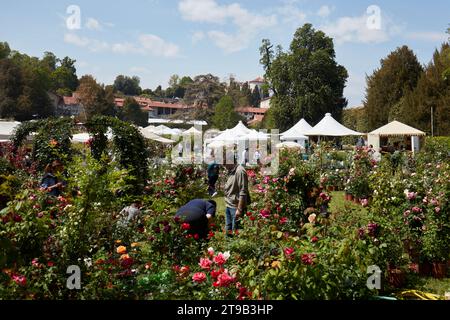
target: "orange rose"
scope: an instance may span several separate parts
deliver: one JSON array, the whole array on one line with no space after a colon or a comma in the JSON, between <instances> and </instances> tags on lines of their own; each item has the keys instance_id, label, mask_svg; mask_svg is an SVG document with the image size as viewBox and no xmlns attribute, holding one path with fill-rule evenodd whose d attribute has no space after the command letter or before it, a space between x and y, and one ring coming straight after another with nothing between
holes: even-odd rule
<instances>
[{"instance_id":1,"label":"orange rose","mask_svg":"<svg viewBox=\"0 0 450 320\"><path fill-rule=\"evenodd\" d=\"M131 257L127 254L122 254L120 258L120 260L123 260L128 259Z\"/></svg>"},{"instance_id":2,"label":"orange rose","mask_svg":"<svg viewBox=\"0 0 450 320\"><path fill-rule=\"evenodd\" d=\"M135 242L131 244L131 246L132 248L140 246L139 245L139 243Z\"/></svg>"},{"instance_id":3,"label":"orange rose","mask_svg":"<svg viewBox=\"0 0 450 320\"><path fill-rule=\"evenodd\" d=\"M125 254L127 251L126 247L124 246L119 246L116 251L118 254Z\"/></svg>"}]
</instances>

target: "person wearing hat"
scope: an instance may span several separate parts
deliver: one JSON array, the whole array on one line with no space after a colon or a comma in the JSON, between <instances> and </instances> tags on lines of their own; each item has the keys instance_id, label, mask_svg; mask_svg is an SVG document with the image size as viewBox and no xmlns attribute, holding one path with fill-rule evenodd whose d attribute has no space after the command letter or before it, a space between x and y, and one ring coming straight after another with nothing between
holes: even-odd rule
<instances>
[{"instance_id":1,"label":"person wearing hat","mask_svg":"<svg viewBox=\"0 0 450 320\"><path fill-rule=\"evenodd\" d=\"M215 217L217 204L214 200L195 199L190 201L179 209L178 210L175 216L181 218L182 222L189 224L189 228L188 232L193 235L198 234L199 238L206 239L208 235L209 231L209 224L211 220Z\"/></svg>"}]
</instances>

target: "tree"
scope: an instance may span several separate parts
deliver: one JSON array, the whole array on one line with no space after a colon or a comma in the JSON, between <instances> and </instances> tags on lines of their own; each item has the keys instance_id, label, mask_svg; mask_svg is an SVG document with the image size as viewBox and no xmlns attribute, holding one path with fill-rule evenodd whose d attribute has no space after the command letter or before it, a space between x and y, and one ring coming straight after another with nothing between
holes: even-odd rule
<instances>
[{"instance_id":1,"label":"tree","mask_svg":"<svg viewBox=\"0 0 450 320\"><path fill-rule=\"evenodd\" d=\"M6 58L10 55L11 51L8 43L6 42L0 42L0 59L4 59Z\"/></svg>"},{"instance_id":2,"label":"tree","mask_svg":"<svg viewBox=\"0 0 450 320\"><path fill-rule=\"evenodd\" d=\"M212 108L220 99L225 93L225 85L219 82L219 78L211 74L207 74L205 75L199 75L195 77L193 81L188 87L186 91L184 99L185 103L189 105L193 105L197 107L201 107Z\"/></svg>"},{"instance_id":3,"label":"tree","mask_svg":"<svg viewBox=\"0 0 450 320\"><path fill-rule=\"evenodd\" d=\"M130 122L136 125L141 126L143 127L147 125L148 121L148 116L146 112L142 111L141 107L137 101L133 98L129 97L127 97L124 102L123 109L121 113L122 115L122 120Z\"/></svg>"},{"instance_id":4,"label":"tree","mask_svg":"<svg viewBox=\"0 0 450 320\"><path fill-rule=\"evenodd\" d=\"M261 96L260 91L258 87L259 86L255 86L255 87L252 93L251 98L251 105L254 107L259 108L261 100Z\"/></svg>"},{"instance_id":5,"label":"tree","mask_svg":"<svg viewBox=\"0 0 450 320\"><path fill-rule=\"evenodd\" d=\"M241 116L235 111L232 98L228 95L222 97L216 105L214 109L214 114L212 117L212 125L220 130L224 130L228 128L234 127L240 120L243 120Z\"/></svg>"},{"instance_id":6,"label":"tree","mask_svg":"<svg viewBox=\"0 0 450 320\"><path fill-rule=\"evenodd\" d=\"M390 114L392 118L398 116L398 105L391 113L391 109L398 104L406 92L413 90L416 86L417 82L423 71L423 69L413 51L406 46L402 46L389 54L386 58L381 60L381 67L375 71L371 76L367 77L367 81L366 98L364 103L366 111L368 114L368 130L370 131L388 123Z\"/></svg>"},{"instance_id":7,"label":"tree","mask_svg":"<svg viewBox=\"0 0 450 320\"><path fill-rule=\"evenodd\" d=\"M139 77L136 76L130 77L122 75L118 75L120 76L117 76L114 82L114 86L115 90L120 92L126 95L132 95L132 96L141 94L142 90L140 86L140 81Z\"/></svg>"},{"instance_id":8,"label":"tree","mask_svg":"<svg viewBox=\"0 0 450 320\"><path fill-rule=\"evenodd\" d=\"M271 113L276 126L281 130L285 130L291 127L302 117L311 123L316 123L329 111L338 121L341 117L342 109L346 106L347 102L343 96L343 92L348 75L346 69L335 61L335 53L332 39L328 37L321 31L316 31L310 23L296 30L288 52L284 52L281 47L277 46L275 52L269 40L264 39L260 49L261 59L265 72L265 77L274 93L271 104Z\"/></svg>"},{"instance_id":9,"label":"tree","mask_svg":"<svg viewBox=\"0 0 450 320\"><path fill-rule=\"evenodd\" d=\"M85 75L80 79L80 83L77 92L81 103L84 107L87 119L89 119L95 115L115 115L115 110L114 102L112 99L111 94L107 95L105 90L103 86L97 83L95 79L90 75Z\"/></svg>"},{"instance_id":10,"label":"tree","mask_svg":"<svg viewBox=\"0 0 450 320\"><path fill-rule=\"evenodd\" d=\"M450 44L444 43L440 50L435 50L432 61L428 64L418 80L417 85L413 90L407 90L404 96L400 101L399 112L402 121L431 135L431 113L433 109L433 119L434 135L450 135L450 79L443 76L443 72L450 68Z\"/></svg>"},{"instance_id":11,"label":"tree","mask_svg":"<svg viewBox=\"0 0 450 320\"><path fill-rule=\"evenodd\" d=\"M156 89L153 92L154 95L159 98L163 98L165 94L162 89L161 85L158 85Z\"/></svg>"},{"instance_id":12,"label":"tree","mask_svg":"<svg viewBox=\"0 0 450 320\"><path fill-rule=\"evenodd\" d=\"M56 68L51 74L52 90L59 94L62 95L70 96L77 88L79 84L78 79L76 72L75 64L76 60L71 59L67 56L61 60L58 59L59 64Z\"/></svg>"},{"instance_id":13,"label":"tree","mask_svg":"<svg viewBox=\"0 0 450 320\"><path fill-rule=\"evenodd\" d=\"M22 74L20 68L9 59L0 60L0 118L14 118L17 112L16 107L16 102L18 98L21 94L23 85L22 80Z\"/></svg>"}]
</instances>

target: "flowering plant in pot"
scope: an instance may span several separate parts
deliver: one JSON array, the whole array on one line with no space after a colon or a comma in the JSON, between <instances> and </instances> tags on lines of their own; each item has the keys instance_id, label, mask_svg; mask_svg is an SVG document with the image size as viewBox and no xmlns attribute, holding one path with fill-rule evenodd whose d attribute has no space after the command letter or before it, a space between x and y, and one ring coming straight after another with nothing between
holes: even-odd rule
<instances>
[{"instance_id":1,"label":"flowering plant in pot","mask_svg":"<svg viewBox=\"0 0 450 320\"><path fill-rule=\"evenodd\" d=\"M422 239L423 243L421 255L428 261L432 263L432 273L435 278L443 278L446 276L447 268L447 261L449 253L449 235L446 229L439 225L432 222L430 222L424 225L425 229Z\"/></svg>"}]
</instances>

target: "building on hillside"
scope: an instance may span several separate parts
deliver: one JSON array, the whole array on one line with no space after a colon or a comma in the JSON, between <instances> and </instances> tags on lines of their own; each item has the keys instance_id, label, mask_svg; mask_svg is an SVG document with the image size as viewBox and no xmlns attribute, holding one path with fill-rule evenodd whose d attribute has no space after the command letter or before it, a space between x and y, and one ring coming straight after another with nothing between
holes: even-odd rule
<instances>
[{"instance_id":1,"label":"building on hillside","mask_svg":"<svg viewBox=\"0 0 450 320\"><path fill-rule=\"evenodd\" d=\"M62 103L58 104L58 105L55 111L56 111L56 116L72 116L77 117L84 114L85 111L83 106L80 100L78 95L74 92L71 96L63 96L62 99Z\"/></svg>"},{"instance_id":2,"label":"building on hillside","mask_svg":"<svg viewBox=\"0 0 450 320\"><path fill-rule=\"evenodd\" d=\"M262 93L262 87L265 83L264 79L261 77L257 77L257 78L248 82L250 90L252 91L256 88L254 87L258 87L259 91Z\"/></svg>"},{"instance_id":3,"label":"building on hillside","mask_svg":"<svg viewBox=\"0 0 450 320\"><path fill-rule=\"evenodd\" d=\"M178 102L169 103L167 102L157 101L147 98L141 97L135 96L137 97L132 97L140 104L142 111L147 112L149 119L156 118L166 118L176 113L185 112L193 108L192 106L185 105ZM120 108L124 106L123 105L125 100L124 98L115 98L115 105Z\"/></svg>"},{"instance_id":4,"label":"building on hillside","mask_svg":"<svg viewBox=\"0 0 450 320\"><path fill-rule=\"evenodd\" d=\"M253 124L262 121L266 112L267 112L267 109L250 107L242 107L240 108L236 108L236 112L243 116L246 120L248 124Z\"/></svg>"}]
</instances>

